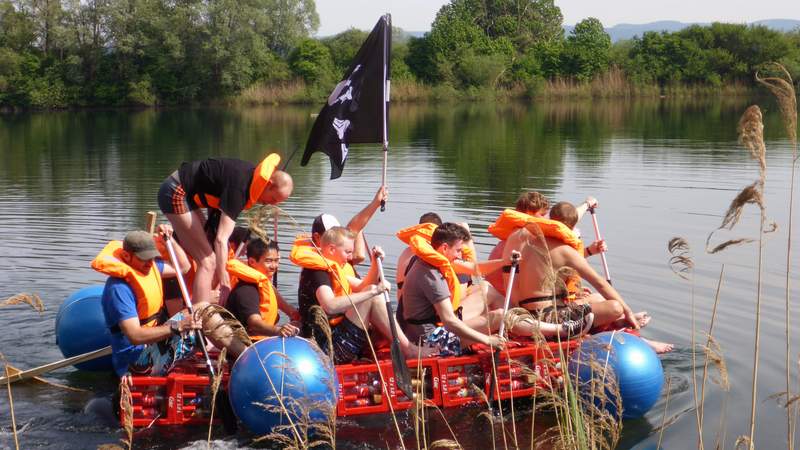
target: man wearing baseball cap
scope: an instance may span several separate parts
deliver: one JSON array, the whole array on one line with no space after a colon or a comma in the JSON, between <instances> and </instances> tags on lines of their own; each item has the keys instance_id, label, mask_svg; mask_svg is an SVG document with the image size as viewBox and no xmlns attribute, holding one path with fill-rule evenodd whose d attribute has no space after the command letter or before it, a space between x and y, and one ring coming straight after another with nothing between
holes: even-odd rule
<instances>
[{"instance_id":1,"label":"man wearing baseball cap","mask_svg":"<svg viewBox=\"0 0 800 450\"><path fill-rule=\"evenodd\" d=\"M226 347L236 357L245 349L245 345L233 336L231 328L226 325L218 326L223 320L218 314L204 314L204 309L208 307L208 303L199 303L194 306L197 316L193 317L184 310L168 319L164 303L162 278L175 277L178 269L183 273L189 270L190 264L184 250L178 245L174 245L177 261L180 267L176 268L160 259L161 254L152 236L144 231L130 231L122 241L111 241L95 258L91 264L94 269L109 276L104 289L101 300L106 324L111 333L112 361L115 373L126 381L131 374L158 376L166 375L177 360L187 357L193 353L195 333L187 332L203 327L206 331L206 336L219 348ZM158 234L171 237L173 230L169 225L159 225ZM201 324L197 317L207 317Z\"/></svg>"}]
</instances>

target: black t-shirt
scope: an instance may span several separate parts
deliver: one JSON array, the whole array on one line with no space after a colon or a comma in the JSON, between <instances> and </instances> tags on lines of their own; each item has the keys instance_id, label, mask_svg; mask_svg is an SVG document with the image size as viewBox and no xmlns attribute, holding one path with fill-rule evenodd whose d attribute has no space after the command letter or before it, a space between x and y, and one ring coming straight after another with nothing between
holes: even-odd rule
<instances>
[{"instance_id":1,"label":"black t-shirt","mask_svg":"<svg viewBox=\"0 0 800 450\"><path fill-rule=\"evenodd\" d=\"M299 311L301 318L301 336L309 338L313 335L321 336L317 329L313 323L313 316L310 311L311 306L319 305L316 295L316 292L319 287L324 285L333 288L328 271L303 268L301 271L298 287L298 301Z\"/></svg>"},{"instance_id":2,"label":"black t-shirt","mask_svg":"<svg viewBox=\"0 0 800 450\"><path fill-rule=\"evenodd\" d=\"M191 162L184 162L179 169L179 179L186 193L187 200L199 206L206 206L194 202L194 194L208 194L219 198L219 209L235 220L244 208L249 198L249 192L253 177L255 165L250 162L231 158L213 158L204 160Z\"/></svg>"},{"instance_id":3,"label":"black t-shirt","mask_svg":"<svg viewBox=\"0 0 800 450\"><path fill-rule=\"evenodd\" d=\"M260 298L258 289L255 284L239 282L230 294L226 302L226 307L246 329L248 326L248 318L253 315L260 315Z\"/></svg>"}]
</instances>

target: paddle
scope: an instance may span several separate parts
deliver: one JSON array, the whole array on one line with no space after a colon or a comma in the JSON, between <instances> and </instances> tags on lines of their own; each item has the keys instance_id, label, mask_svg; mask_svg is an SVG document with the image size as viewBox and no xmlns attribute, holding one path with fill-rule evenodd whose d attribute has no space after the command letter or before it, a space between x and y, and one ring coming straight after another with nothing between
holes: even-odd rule
<instances>
[{"instance_id":1,"label":"paddle","mask_svg":"<svg viewBox=\"0 0 800 450\"><path fill-rule=\"evenodd\" d=\"M502 337L505 331L505 317L508 311L510 304L510 299L515 275L518 269L519 262L521 255L517 252L512 252L511 257L511 268L505 295L503 313L498 335ZM499 350L496 349L492 351L493 369L492 385L490 389L490 400L493 400L496 393L499 397L499 385L497 381L497 374L496 370L498 364L497 359L497 354ZM495 392L497 386L498 388L498 392Z\"/></svg>"},{"instance_id":2,"label":"paddle","mask_svg":"<svg viewBox=\"0 0 800 450\"><path fill-rule=\"evenodd\" d=\"M588 210L591 215L596 237L597 241L602 241L601 235L599 229L598 222L596 217L595 206L588 205ZM605 252L601 250L600 254L601 262L604 270L606 281L611 285L611 279L606 259Z\"/></svg>"},{"instance_id":3,"label":"paddle","mask_svg":"<svg viewBox=\"0 0 800 450\"><path fill-rule=\"evenodd\" d=\"M163 238L169 253L171 262L176 272L177 278L184 302L190 314L194 317L194 312L186 284L183 278L171 240L166 234ZM207 366L212 377L216 376L214 368L207 351L203 334L200 330L196 330L196 336L205 358Z\"/></svg>"},{"instance_id":4,"label":"paddle","mask_svg":"<svg viewBox=\"0 0 800 450\"><path fill-rule=\"evenodd\" d=\"M388 292L384 291L383 293L392 336L391 345L391 355L392 363L396 384L409 400L413 398L413 391L410 372L403 354L400 348L395 319ZM385 278L381 258L377 258L380 280L384 282Z\"/></svg>"},{"instance_id":5,"label":"paddle","mask_svg":"<svg viewBox=\"0 0 800 450\"><path fill-rule=\"evenodd\" d=\"M4 385L8 383L12 383L37 377L43 374L68 366L90 361L102 357L112 354L112 347L108 346L97 350L50 363L31 369L14 374L7 377L0 377L0 385Z\"/></svg>"}]
</instances>

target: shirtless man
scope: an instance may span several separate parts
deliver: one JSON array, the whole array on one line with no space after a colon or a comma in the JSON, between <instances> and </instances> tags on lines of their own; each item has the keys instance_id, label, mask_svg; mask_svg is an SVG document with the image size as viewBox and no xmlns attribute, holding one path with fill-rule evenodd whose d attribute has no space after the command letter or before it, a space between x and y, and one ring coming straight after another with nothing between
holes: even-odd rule
<instances>
[{"instance_id":1,"label":"shirtless man","mask_svg":"<svg viewBox=\"0 0 800 450\"><path fill-rule=\"evenodd\" d=\"M439 347L444 355L461 354L462 340L466 344L478 343L501 349L505 341L504 337L487 334L498 330L503 319L503 297L486 284L487 292L481 293L479 289L461 298L460 282L456 278L454 262L461 259L465 243L471 240L470 232L460 224L444 223L434 230L429 243L423 239L408 239L418 257L412 264L407 274L402 311L398 313L401 325L411 339L424 341L427 345ZM538 331L548 337L558 334L575 336L586 332L591 325L593 316L589 313L585 319L559 325L528 320L522 321L514 326L514 334L529 336ZM510 261L511 253L506 258L472 263L473 274L497 270ZM481 308L466 309L461 306L472 302L479 303ZM413 227L398 233L407 238Z\"/></svg>"},{"instance_id":2,"label":"shirtless man","mask_svg":"<svg viewBox=\"0 0 800 450\"><path fill-rule=\"evenodd\" d=\"M588 304L595 315L595 326L609 325L626 326L637 329L647 324L649 317L645 313L635 314L614 288L590 266L585 257L574 248L556 237L543 236L537 224L531 223L513 232L508 238L503 252L504 256L514 250L520 251L522 255L519 280L512 289L511 296L512 304L521 306L539 315L551 313L553 309L567 314L580 309L579 304ZM564 303L567 294L562 286L547 286L544 280L550 276L552 271L563 267L571 268L584 280L597 290L597 293L584 295L579 302ZM571 229L577 221L577 209L572 205L562 201L551 209L551 218L561 221ZM659 353L671 351L673 345L660 342L647 341ZM555 308L552 300L556 300Z\"/></svg>"}]
</instances>

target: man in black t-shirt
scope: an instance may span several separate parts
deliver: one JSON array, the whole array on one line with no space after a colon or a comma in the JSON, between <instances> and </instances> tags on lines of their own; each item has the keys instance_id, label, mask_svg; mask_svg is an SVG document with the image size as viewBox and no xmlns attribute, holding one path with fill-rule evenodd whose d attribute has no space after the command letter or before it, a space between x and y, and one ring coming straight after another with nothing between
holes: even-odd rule
<instances>
[{"instance_id":1,"label":"man in black t-shirt","mask_svg":"<svg viewBox=\"0 0 800 450\"><path fill-rule=\"evenodd\" d=\"M275 323L269 323L261 316L261 299L258 287L254 284L240 281L232 291L225 306L235 317L238 321L244 325L251 336L296 336L300 331L294 323L288 322L280 326ZM265 275L269 280L277 269L279 262L279 249L275 241L265 242L259 238L255 238L247 244L247 264ZM277 307L293 320L299 319L299 315L296 309L287 304L281 295L276 291Z\"/></svg>"},{"instance_id":2,"label":"man in black t-shirt","mask_svg":"<svg viewBox=\"0 0 800 450\"><path fill-rule=\"evenodd\" d=\"M216 158L184 163L163 182L158 194L159 207L173 226L183 246L198 265L193 286L193 302L212 301L211 291L215 276L220 285L220 302L224 302L230 289L230 280L225 267L228 255L228 239L234 229L236 219L240 213L258 203L277 204L285 200L291 195L293 184L291 176L276 168L281 158L276 154L270 154L257 167L249 162L236 159ZM199 210L202 206L220 211L219 224L212 244L204 233L205 217Z\"/></svg>"}]
</instances>

